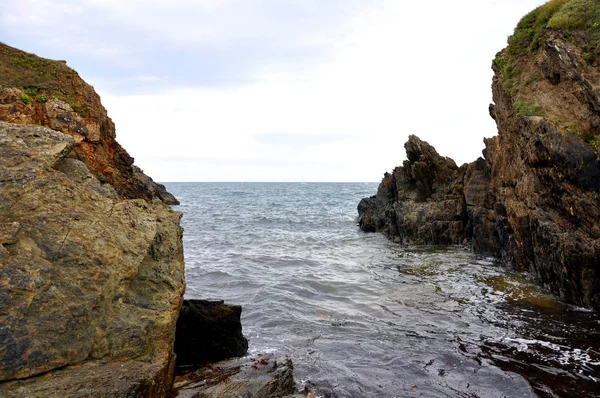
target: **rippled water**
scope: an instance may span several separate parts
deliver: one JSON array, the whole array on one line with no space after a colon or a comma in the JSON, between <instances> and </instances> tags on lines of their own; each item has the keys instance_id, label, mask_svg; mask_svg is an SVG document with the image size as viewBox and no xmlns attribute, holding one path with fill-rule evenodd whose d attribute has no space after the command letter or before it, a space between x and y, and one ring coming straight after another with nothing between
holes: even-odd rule
<instances>
[{"instance_id":1,"label":"rippled water","mask_svg":"<svg viewBox=\"0 0 600 398\"><path fill-rule=\"evenodd\" d=\"M183 203L176 208L183 213L188 298L220 299L243 306L243 331L249 339L251 353L269 352L293 358L296 380L325 397L593 397L600 396L600 317L595 313L562 304L528 282L525 275L508 271L489 258L484 258L458 247L404 247L391 243L379 234L360 233L354 220L359 199L374 194L376 183L171 183L166 186Z\"/></svg>"}]
</instances>

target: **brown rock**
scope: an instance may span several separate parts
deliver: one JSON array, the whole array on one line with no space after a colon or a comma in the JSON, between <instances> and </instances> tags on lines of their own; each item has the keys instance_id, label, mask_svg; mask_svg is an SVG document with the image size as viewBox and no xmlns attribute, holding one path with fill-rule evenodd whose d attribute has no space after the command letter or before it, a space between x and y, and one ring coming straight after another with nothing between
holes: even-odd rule
<instances>
[{"instance_id":1,"label":"brown rock","mask_svg":"<svg viewBox=\"0 0 600 398\"><path fill-rule=\"evenodd\" d=\"M359 206L359 214L362 229L366 231L380 231L404 244L461 244L466 237L467 216L462 187L463 169L459 169L452 159L441 157L433 147L412 134L405 146L408 159L402 166L395 169L391 175L386 173L375 198L364 199Z\"/></svg>"},{"instance_id":2,"label":"brown rock","mask_svg":"<svg viewBox=\"0 0 600 398\"><path fill-rule=\"evenodd\" d=\"M66 66L64 62L44 59L0 43L0 121L21 124L36 124L45 126L72 136L76 140L69 157L83 161L91 173L101 181L111 184L121 198L128 199L142 198L148 200L157 197L170 205L180 203L160 185L133 166L134 160L116 141L115 127L101 103L100 98L91 86L84 82L75 71Z\"/></svg>"}]
</instances>

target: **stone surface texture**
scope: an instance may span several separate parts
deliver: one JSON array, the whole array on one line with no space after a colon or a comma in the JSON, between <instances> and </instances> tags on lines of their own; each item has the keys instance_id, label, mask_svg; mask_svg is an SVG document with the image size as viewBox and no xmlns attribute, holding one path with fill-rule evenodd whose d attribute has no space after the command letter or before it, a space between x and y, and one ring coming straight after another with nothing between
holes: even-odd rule
<instances>
[{"instance_id":1,"label":"stone surface texture","mask_svg":"<svg viewBox=\"0 0 600 398\"><path fill-rule=\"evenodd\" d=\"M40 126L0 122L0 396L164 396L170 389L175 363L173 349L176 323L185 286L180 214L159 200L130 199L122 200L112 186L97 179L84 163L70 156L77 147L78 138Z\"/></svg>"}]
</instances>

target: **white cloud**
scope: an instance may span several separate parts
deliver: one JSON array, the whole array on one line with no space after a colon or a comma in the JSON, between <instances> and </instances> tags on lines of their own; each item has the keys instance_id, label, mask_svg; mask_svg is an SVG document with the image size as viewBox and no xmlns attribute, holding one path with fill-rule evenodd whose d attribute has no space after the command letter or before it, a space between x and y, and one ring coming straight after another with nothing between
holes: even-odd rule
<instances>
[{"instance_id":1,"label":"white cloud","mask_svg":"<svg viewBox=\"0 0 600 398\"><path fill-rule=\"evenodd\" d=\"M452 157L459 163L474 160L483 148L482 137L495 134L495 125L486 111L491 98L491 61L523 14L544 2L540 0L517 1L473 0L414 2L409 3L390 0L354 2L347 9L333 8L334 15L328 15L328 2L271 2L265 7L256 2L236 0L196 2L174 1L145 3L141 1L81 0L77 5L87 14L91 7L111 17L110 21L95 26L97 41L103 38L102 32L113 24L124 24L119 29L148 35L142 46L150 47L168 41L192 61L196 47L208 45L229 52L214 69L235 67L250 76L246 84L210 87L190 85L169 87L146 95L123 95L101 79L90 79L102 95L106 107L116 123L119 142L134 156L141 167L156 180L169 181L269 180L376 181L404 159L403 144L409 134L416 134L436 147L441 154ZM169 81L153 72L148 73L140 62L139 71L120 80L124 86ZM272 57L270 48L250 65L243 64L249 59L235 53L260 49L264 46L285 47L292 50L289 56ZM319 49L319 57L299 60L293 51L308 47ZM274 145L257 137L276 133L280 140L288 133L290 145ZM127 44L116 44L119 52L127 52ZM94 70L79 70L84 76L94 76ZM314 136L339 137L331 140L317 140ZM193 70L183 78L194 82ZM305 145L296 145L299 137L306 137ZM126 55L136 62L136 52ZM253 47L245 47L251 39ZM317 27L308 26L313 20Z\"/></svg>"}]
</instances>

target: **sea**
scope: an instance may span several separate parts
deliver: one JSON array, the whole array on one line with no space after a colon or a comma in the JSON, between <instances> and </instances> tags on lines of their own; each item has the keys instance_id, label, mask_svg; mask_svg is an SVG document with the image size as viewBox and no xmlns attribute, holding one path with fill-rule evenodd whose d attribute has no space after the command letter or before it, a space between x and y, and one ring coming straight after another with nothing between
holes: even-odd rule
<instances>
[{"instance_id":1,"label":"sea","mask_svg":"<svg viewBox=\"0 0 600 398\"><path fill-rule=\"evenodd\" d=\"M565 304L531 282L527 274L509 270L493 258L477 255L466 247L404 246L388 241L382 234L360 232L356 220L359 199L376 194L377 183L166 183L167 189L182 202L174 208L182 212L187 287L186 298L223 300L227 303L242 305L243 332L249 341L249 355L268 354L293 360L295 377L299 390L311 390L321 397L600 397L600 316L592 311Z\"/></svg>"}]
</instances>

